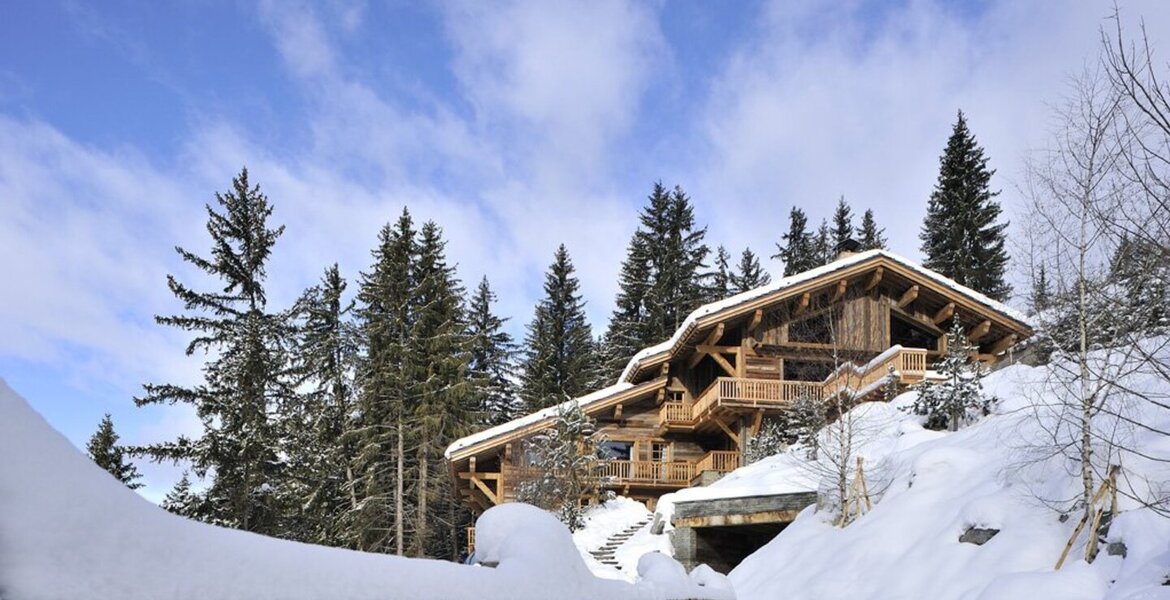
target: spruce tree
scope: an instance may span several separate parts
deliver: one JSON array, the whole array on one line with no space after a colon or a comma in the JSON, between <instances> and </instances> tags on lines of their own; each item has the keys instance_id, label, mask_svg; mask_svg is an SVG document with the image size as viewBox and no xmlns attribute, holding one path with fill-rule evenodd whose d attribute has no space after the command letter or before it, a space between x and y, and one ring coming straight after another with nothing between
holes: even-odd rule
<instances>
[{"instance_id":1,"label":"spruce tree","mask_svg":"<svg viewBox=\"0 0 1170 600\"><path fill-rule=\"evenodd\" d=\"M407 473L413 473L413 461L406 451L413 443L413 416L409 411L408 396L412 392L408 366L409 339L413 318L412 296L414 284L412 267L417 251L413 221L405 208L395 225L386 224L380 231L377 249L372 252L374 263L370 271L361 274L357 299L356 319L361 347L357 377L358 394L356 416L351 433L355 449L352 465L358 505L352 516L353 546L360 550L404 554L409 534L406 496L410 489Z\"/></svg>"},{"instance_id":2,"label":"spruce tree","mask_svg":"<svg viewBox=\"0 0 1170 600\"><path fill-rule=\"evenodd\" d=\"M649 257L651 284L647 292L646 305L648 316L648 328L645 346L668 339L691 312L707 299L703 275L704 263L709 250L704 243L706 228L696 229L694 211L689 198L678 185L668 194L658 182L651 196L651 203L641 216L641 226L647 239L646 248ZM664 205L660 198L664 194L666 198Z\"/></svg>"},{"instance_id":3,"label":"spruce tree","mask_svg":"<svg viewBox=\"0 0 1170 600\"><path fill-rule=\"evenodd\" d=\"M994 198L999 194L990 190L990 179L995 171L988 168L988 160L969 128L961 110L941 159L939 177L928 203L927 213L920 236L926 266L960 283L998 300L1006 300L1011 290L1004 278L1008 258L1005 248L1005 230L1008 223L997 223L1002 209Z\"/></svg>"},{"instance_id":4,"label":"spruce tree","mask_svg":"<svg viewBox=\"0 0 1170 600\"><path fill-rule=\"evenodd\" d=\"M539 472L535 477L521 482L518 491L518 500L540 507L555 514L572 531L582 528L584 511L583 500L596 491L601 465L598 459L601 439L594 421L588 417L577 403L567 403L558 407L554 425L537 434L524 451L535 456L535 467Z\"/></svg>"},{"instance_id":5,"label":"spruce tree","mask_svg":"<svg viewBox=\"0 0 1170 600\"><path fill-rule=\"evenodd\" d=\"M326 270L320 283L307 289L298 301L295 309L299 324L298 351L294 366L303 393L301 409L285 415L290 446L286 449L298 506L295 539L333 546L352 545L349 517L355 508L352 500L353 482L350 462L354 453L353 440L345 436L352 426L349 420L355 404L353 374L358 353L356 333L349 317L355 303L342 300L347 285L336 265Z\"/></svg>"},{"instance_id":6,"label":"spruce tree","mask_svg":"<svg viewBox=\"0 0 1170 600\"><path fill-rule=\"evenodd\" d=\"M832 252L839 252L847 240L853 239L855 231L852 221L853 214L851 209L845 200L844 196L840 196L832 220Z\"/></svg>"},{"instance_id":7,"label":"spruce tree","mask_svg":"<svg viewBox=\"0 0 1170 600\"><path fill-rule=\"evenodd\" d=\"M788 232L782 235L782 243L777 243L777 254L772 258L778 258L784 262L784 276L789 276L806 271L820 265L819 257L815 256L814 238L807 228L808 223L806 215L801 209L793 207L790 212L790 223Z\"/></svg>"},{"instance_id":8,"label":"spruce tree","mask_svg":"<svg viewBox=\"0 0 1170 600\"><path fill-rule=\"evenodd\" d=\"M997 400L983 395L979 365L971 358L975 348L967 339L957 314L946 337L947 347L943 360L935 367L941 379L927 383L920 387L918 397L910 408L914 414L926 416L925 427L929 429L956 431L962 426L988 414Z\"/></svg>"},{"instance_id":9,"label":"spruce tree","mask_svg":"<svg viewBox=\"0 0 1170 600\"><path fill-rule=\"evenodd\" d=\"M458 561L462 539L439 526L442 522L460 531L470 523L470 517L453 488L443 460L443 452L451 442L469 433L474 400L473 387L469 379L470 344L462 299L463 289L452 267L447 263L441 229L433 222L426 222L420 230L413 280L416 284L412 298L415 307L409 335L407 360L411 379L409 407L414 425L416 466L414 525L411 553L416 556L440 556Z\"/></svg>"},{"instance_id":10,"label":"spruce tree","mask_svg":"<svg viewBox=\"0 0 1170 600\"><path fill-rule=\"evenodd\" d=\"M136 468L129 460L123 447L117 444L119 437L115 431L110 414L106 413L101 421L97 430L90 439L87 445L87 451L90 458L100 467L108 472L121 482L131 489L139 489L143 484L137 482L141 477Z\"/></svg>"},{"instance_id":11,"label":"spruce tree","mask_svg":"<svg viewBox=\"0 0 1170 600\"><path fill-rule=\"evenodd\" d=\"M181 478L174 487L164 498L160 506L167 511L177 515L192 518L201 513L199 506L201 498L198 494L192 491L188 472L184 471Z\"/></svg>"},{"instance_id":12,"label":"spruce tree","mask_svg":"<svg viewBox=\"0 0 1170 600\"><path fill-rule=\"evenodd\" d=\"M884 228L878 228L874 216L872 209L867 209L864 214L858 234L860 238L859 240L862 251L880 249L886 249L886 240L884 234Z\"/></svg>"},{"instance_id":13,"label":"spruce tree","mask_svg":"<svg viewBox=\"0 0 1170 600\"><path fill-rule=\"evenodd\" d=\"M501 424L520 416L522 409L514 382L515 361L517 350L513 337L502 328L507 319L502 319L494 314L492 306L497 299L485 275L481 280L471 300L469 311L468 333L470 340L470 356L469 369L475 389L476 422L483 428Z\"/></svg>"},{"instance_id":14,"label":"spruce tree","mask_svg":"<svg viewBox=\"0 0 1170 600\"><path fill-rule=\"evenodd\" d=\"M646 345L650 335L649 314L646 306L647 298L651 285L651 268L646 236L639 231L632 236L627 253L619 274L619 289L615 302L615 307L601 345L599 355L602 384L607 384L615 381L633 355Z\"/></svg>"},{"instance_id":15,"label":"spruce tree","mask_svg":"<svg viewBox=\"0 0 1170 600\"><path fill-rule=\"evenodd\" d=\"M689 313L721 292L719 282L712 284L706 280L719 278L703 272L705 259L709 251L704 242L706 230L696 228L693 207L689 198L679 186L669 191L657 181L640 216L640 225L630 241L626 258L622 265L615 310L602 342L600 383L613 381L635 352L670 337Z\"/></svg>"},{"instance_id":16,"label":"spruce tree","mask_svg":"<svg viewBox=\"0 0 1170 600\"><path fill-rule=\"evenodd\" d=\"M813 254L815 258L815 267L823 265L833 261L836 257L836 253L833 243L832 232L826 220L823 219L814 238L813 245Z\"/></svg>"},{"instance_id":17,"label":"spruce tree","mask_svg":"<svg viewBox=\"0 0 1170 600\"><path fill-rule=\"evenodd\" d=\"M732 293L738 293L748 291L768 284L771 280L769 274L763 270L758 258L748 247L742 253L738 268L738 273L731 273Z\"/></svg>"},{"instance_id":18,"label":"spruce tree","mask_svg":"<svg viewBox=\"0 0 1170 600\"><path fill-rule=\"evenodd\" d=\"M1029 299L1029 304L1032 314L1044 311L1048 308L1051 302L1051 293L1049 283L1047 279L1045 266L1042 263L1037 269L1036 275L1033 279L1032 284L1032 290Z\"/></svg>"},{"instance_id":19,"label":"spruce tree","mask_svg":"<svg viewBox=\"0 0 1170 600\"><path fill-rule=\"evenodd\" d=\"M134 399L138 405L181 402L191 404L202 423L204 433L197 440L181 436L176 440L135 449L158 460L189 461L196 476L212 478L204 494L202 518L239 529L275 535L284 533L282 519L288 499L284 496L285 470L281 424L275 416L298 404L290 372L288 350L293 336L288 314L268 311L265 286L267 260L284 227L270 228L268 222L273 208L257 186L250 186L246 168L233 180L231 192L215 194L217 208L207 204L207 229L212 239L210 258L176 247L183 260L221 282L214 291L198 292L169 274L168 288L182 301L187 314L156 317L156 322L196 334L186 349L189 356L200 350L214 357L203 365L203 382L191 387L168 384L146 384L144 397Z\"/></svg>"},{"instance_id":20,"label":"spruce tree","mask_svg":"<svg viewBox=\"0 0 1170 600\"><path fill-rule=\"evenodd\" d=\"M730 266L730 255L723 245L717 247L714 265L716 270L712 273L710 289L709 301L717 301L727 297L733 293L734 288L733 281L737 276Z\"/></svg>"},{"instance_id":21,"label":"spruce tree","mask_svg":"<svg viewBox=\"0 0 1170 600\"><path fill-rule=\"evenodd\" d=\"M591 331L584 312L584 303L578 291L579 285L566 247L562 244L556 252L553 262L545 276L544 290L545 296L536 307L533 319L528 326L525 355L523 363L521 397L524 402L526 412L532 412L590 392L590 383L595 377L594 348Z\"/></svg>"}]
</instances>

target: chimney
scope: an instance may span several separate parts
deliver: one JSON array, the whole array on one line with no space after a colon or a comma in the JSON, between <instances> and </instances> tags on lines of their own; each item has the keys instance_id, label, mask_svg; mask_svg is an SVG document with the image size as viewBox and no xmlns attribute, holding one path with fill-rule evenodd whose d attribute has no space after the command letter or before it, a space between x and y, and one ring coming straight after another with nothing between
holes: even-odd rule
<instances>
[{"instance_id":1,"label":"chimney","mask_svg":"<svg viewBox=\"0 0 1170 600\"><path fill-rule=\"evenodd\" d=\"M837 253L837 261L859 253L861 249L861 243L852 238L847 238L838 244L836 249Z\"/></svg>"}]
</instances>

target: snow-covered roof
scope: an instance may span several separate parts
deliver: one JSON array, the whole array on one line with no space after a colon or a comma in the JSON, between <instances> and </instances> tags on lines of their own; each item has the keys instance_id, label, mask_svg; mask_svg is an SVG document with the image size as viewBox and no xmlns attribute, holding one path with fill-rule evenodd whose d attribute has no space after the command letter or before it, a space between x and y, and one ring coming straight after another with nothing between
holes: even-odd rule
<instances>
[{"instance_id":1,"label":"snow-covered roof","mask_svg":"<svg viewBox=\"0 0 1170 600\"><path fill-rule=\"evenodd\" d=\"M591 393L541 410L459 439L452 443L445 451L445 455L448 459L455 453L465 448L510 432L515 431L540 422L553 419L561 411L575 403L583 409L623 391L635 387L629 383L617 383Z\"/></svg>"},{"instance_id":2,"label":"snow-covered roof","mask_svg":"<svg viewBox=\"0 0 1170 600\"><path fill-rule=\"evenodd\" d=\"M810 270L779 279L771 283L700 307L691 312L669 340L641 350L628 362L618 381L627 381L643 360L669 351L677 345L699 319L731 309L769 295L780 293L790 288L872 260L878 257L882 257L939 286L954 292L1023 324L1030 325L1026 316L1017 310L894 253L879 249L858 253Z\"/></svg>"}]
</instances>

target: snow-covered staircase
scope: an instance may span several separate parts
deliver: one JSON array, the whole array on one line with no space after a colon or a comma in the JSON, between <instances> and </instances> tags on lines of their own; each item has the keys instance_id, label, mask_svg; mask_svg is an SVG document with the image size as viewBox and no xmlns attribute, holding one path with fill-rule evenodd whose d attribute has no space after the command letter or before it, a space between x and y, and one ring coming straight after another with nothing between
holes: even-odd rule
<instances>
[{"instance_id":1,"label":"snow-covered staircase","mask_svg":"<svg viewBox=\"0 0 1170 600\"><path fill-rule=\"evenodd\" d=\"M648 516L643 519L631 525L625 529L608 537L605 543L599 549L590 551L591 555L603 564L610 566L618 570L622 568L616 558L616 553L619 548L628 541L641 529L648 526L650 524L652 517Z\"/></svg>"}]
</instances>

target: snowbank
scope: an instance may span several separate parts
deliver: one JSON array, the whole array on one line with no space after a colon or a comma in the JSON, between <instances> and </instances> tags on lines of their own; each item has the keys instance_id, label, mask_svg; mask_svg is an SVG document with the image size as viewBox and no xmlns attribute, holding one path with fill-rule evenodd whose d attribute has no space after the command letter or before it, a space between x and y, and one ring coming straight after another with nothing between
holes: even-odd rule
<instances>
[{"instance_id":1,"label":"snowbank","mask_svg":"<svg viewBox=\"0 0 1170 600\"><path fill-rule=\"evenodd\" d=\"M996 414L956 434L924 431L914 417L901 414L892 406L860 405L858 423L869 426L885 422L860 450L868 465L879 465L884 492L872 511L840 530L810 507L770 543L746 559L729 575L739 598L907 598L1033 600L1040 598L1097 599L1170 598L1170 527L1170 520L1121 496L1121 512L1110 529L1108 541L1124 542L1128 554L1123 558L1102 552L1092 565L1083 560L1084 534L1061 572L1052 568L1075 527L1076 515L1062 523L1052 501L1076 498L1079 483L1072 463L1037 450L1055 424L1050 408L1060 393L1048 384L1048 369L1016 365L987 376L984 389L1002 399ZM1133 402L1137 423L1126 435L1126 445L1157 461L1127 451L1118 458L1137 487L1170 495L1170 468L1170 438L1145 429L1170 430L1170 410ZM781 492L819 487L799 455L780 455L736 471L706 490L687 490L671 495L674 500ZM1152 390L1163 399L1170 393L1165 382L1138 372L1129 374L1126 384L1132 390ZM983 545L958 542L960 536L971 527L1000 530ZM910 394L895 400L897 406L913 401Z\"/></svg>"},{"instance_id":2,"label":"snowbank","mask_svg":"<svg viewBox=\"0 0 1170 600\"><path fill-rule=\"evenodd\" d=\"M233 598L263 599L378 598L468 600L502 599L601 598L650 600L672 598L660 585L601 580L589 574L564 527L549 516L522 505L503 506L484 513L477 531L482 555L498 563L496 569L357 552L296 543L203 524L169 514L123 486L81 454L0 379L0 491L0 597L27 599L96 599L143 600ZM689 598L732 598L723 590L705 596L705 586L688 587Z\"/></svg>"}]
</instances>

